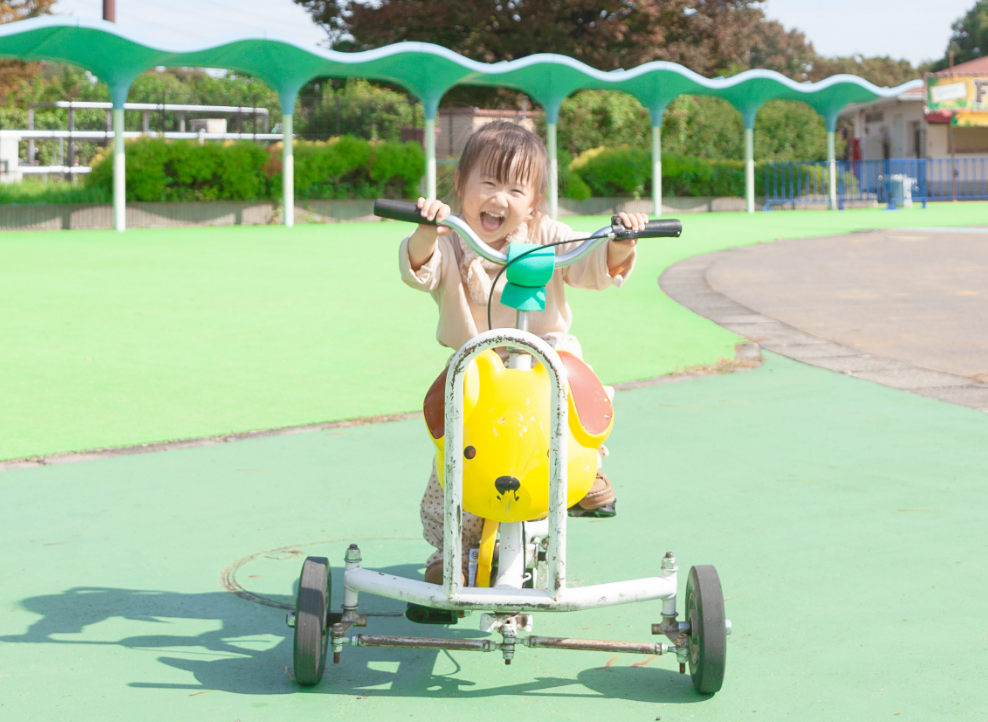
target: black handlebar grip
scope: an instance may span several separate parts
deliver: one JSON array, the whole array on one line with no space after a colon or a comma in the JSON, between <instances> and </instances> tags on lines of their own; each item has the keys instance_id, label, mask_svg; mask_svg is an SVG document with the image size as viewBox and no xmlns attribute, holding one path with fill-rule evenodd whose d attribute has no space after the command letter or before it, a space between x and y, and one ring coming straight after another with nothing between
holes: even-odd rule
<instances>
[{"instance_id":1,"label":"black handlebar grip","mask_svg":"<svg viewBox=\"0 0 988 722\"><path fill-rule=\"evenodd\" d=\"M427 219L421 215L421 211L416 204L404 201L387 199L377 199L374 204L373 212L375 216L401 221L418 224L437 225L436 221Z\"/></svg>"},{"instance_id":2,"label":"black handlebar grip","mask_svg":"<svg viewBox=\"0 0 988 722\"><path fill-rule=\"evenodd\" d=\"M647 222L643 231L632 231L622 224L619 216L612 216L612 229L617 239L640 238L653 238L666 237L677 238L681 236L682 230L682 223L676 219L655 220Z\"/></svg>"}]
</instances>

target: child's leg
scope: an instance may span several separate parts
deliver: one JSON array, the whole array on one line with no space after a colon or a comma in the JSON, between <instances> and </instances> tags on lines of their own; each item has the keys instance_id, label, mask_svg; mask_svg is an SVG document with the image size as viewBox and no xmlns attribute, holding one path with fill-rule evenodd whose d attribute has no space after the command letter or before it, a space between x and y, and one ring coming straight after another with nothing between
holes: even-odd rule
<instances>
[{"instance_id":1,"label":"child's leg","mask_svg":"<svg viewBox=\"0 0 988 722\"><path fill-rule=\"evenodd\" d=\"M444 505L444 491L438 480L434 459L431 474L420 508L420 516L423 527L423 534L426 541L437 549L426 561L426 581L442 584L443 537L444 523L443 515ZM464 510L462 516L462 560L465 568L471 548L478 548L484 520ZM434 578L438 573L438 581Z\"/></svg>"}]
</instances>

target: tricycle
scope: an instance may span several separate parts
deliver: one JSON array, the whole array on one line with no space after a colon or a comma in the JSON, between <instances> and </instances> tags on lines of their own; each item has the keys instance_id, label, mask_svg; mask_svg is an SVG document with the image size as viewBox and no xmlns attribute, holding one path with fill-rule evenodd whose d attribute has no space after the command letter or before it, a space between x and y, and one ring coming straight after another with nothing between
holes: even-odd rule
<instances>
[{"instance_id":1,"label":"tricycle","mask_svg":"<svg viewBox=\"0 0 988 722\"><path fill-rule=\"evenodd\" d=\"M520 649L588 650L649 655L676 655L681 673L688 667L696 692L709 695L721 690L725 672L726 640L731 631L718 574L713 566L693 566L688 574L682 620L677 609L678 561L671 551L655 561L657 574L645 578L585 586L567 585L567 510L587 492L596 471L597 451L614 423L611 402L592 370L572 354L556 351L528 329L529 314L544 309L546 284L555 270L575 263L612 238L679 237L682 227L675 219L651 221L642 232L625 228L618 219L586 238L565 242L576 247L562 253L550 246L511 243L503 253L485 244L461 218L451 215L440 222L454 229L479 256L500 265L507 278L500 302L517 310L516 328L495 328L479 334L460 347L427 395L424 412L430 435L437 447L437 471L444 488L443 581L441 585L365 569L359 545L351 544L344 555L342 611L331 610L331 567L325 557L309 557L303 562L294 611L288 614L288 625L294 628L294 677L301 686L315 685L323 678L329 651L337 665L345 647L384 647L498 653L508 665ZM635 642L532 635L536 614L567 612L654 600L661 601L660 621L651 624L651 632L665 641ZM409 603L409 619L450 624L479 611L481 630L492 635L482 640L352 633L368 623L357 604L362 592ZM378 199L374 212L379 217L426 224L414 203ZM464 554L461 517L465 509L485 520L480 545ZM493 350L509 349L507 367Z\"/></svg>"}]
</instances>

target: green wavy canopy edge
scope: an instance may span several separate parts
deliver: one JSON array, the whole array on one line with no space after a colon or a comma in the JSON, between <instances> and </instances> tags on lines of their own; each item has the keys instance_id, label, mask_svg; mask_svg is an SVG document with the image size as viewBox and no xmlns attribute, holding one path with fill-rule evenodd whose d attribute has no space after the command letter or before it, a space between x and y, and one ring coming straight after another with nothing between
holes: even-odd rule
<instances>
[{"instance_id":1,"label":"green wavy canopy edge","mask_svg":"<svg viewBox=\"0 0 988 722\"><path fill-rule=\"evenodd\" d=\"M421 100L428 118L434 118L440 98L455 85L496 86L525 92L546 109L548 123L556 122L560 103L573 92L586 89L619 90L636 97L657 119L675 96L686 94L724 98L743 114L746 127L752 127L757 109L771 98L806 102L825 118L828 130L832 130L839 112L847 104L894 96L923 85L920 79L892 88L880 88L855 75L836 75L815 83L799 83L771 70L750 70L728 78L707 79L673 62L650 62L629 70L599 71L571 58L552 54L537 54L513 61L488 64L473 61L445 48L427 43L406 42L357 53L342 53L268 34L231 37L204 47L164 48L143 40L138 35L107 21L46 16L0 26L0 57L29 61L42 60L70 63L85 68L110 86L114 107L122 107L131 83L140 73L157 66L223 68L259 78L279 93L283 113L292 113L298 90L316 77L355 77L396 83Z\"/></svg>"}]
</instances>

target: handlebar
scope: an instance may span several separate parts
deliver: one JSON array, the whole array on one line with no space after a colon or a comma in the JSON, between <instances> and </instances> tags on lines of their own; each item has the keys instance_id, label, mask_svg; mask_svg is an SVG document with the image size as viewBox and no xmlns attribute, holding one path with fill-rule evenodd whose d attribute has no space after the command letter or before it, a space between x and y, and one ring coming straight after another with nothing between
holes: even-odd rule
<instances>
[{"instance_id":1,"label":"handlebar","mask_svg":"<svg viewBox=\"0 0 988 722\"><path fill-rule=\"evenodd\" d=\"M458 231L466 243L480 256L492 262L504 265L508 262L507 254L495 250L482 241L463 219L453 215L448 216L439 223L422 217L420 210L415 203L386 199L377 199L374 205L374 216L423 225L445 225ZM590 254L600 244L611 239L622 240L634 238L680 237L682 230L681 221L673 219L649 221L643 231L634 231L625 227L621 222L619 216L614 215L611 220L611 225L600 229L584 240L572 251L555 255L554 268L560 268L573 264Z\"/></svg>"}]
</instances>

